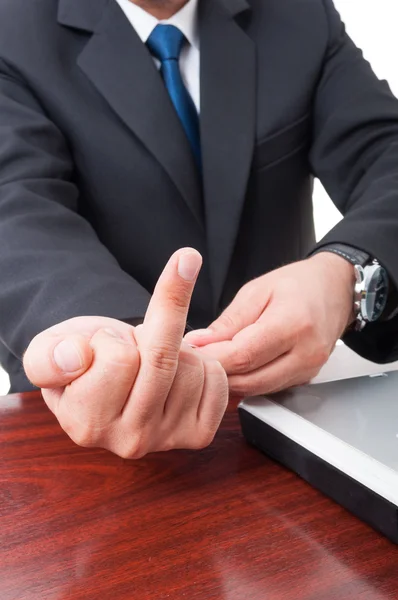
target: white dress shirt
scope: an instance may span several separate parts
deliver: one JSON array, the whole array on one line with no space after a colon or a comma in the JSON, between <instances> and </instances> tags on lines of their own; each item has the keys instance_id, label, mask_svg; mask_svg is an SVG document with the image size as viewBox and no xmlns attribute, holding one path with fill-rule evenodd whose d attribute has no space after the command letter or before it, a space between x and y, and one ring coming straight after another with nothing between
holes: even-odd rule
<instances>
[{"instance_id":1,"label":"white dress shirt","mask_svg":"<svg viewBox=\"0 0 398 600\"><path fill-rule=\"evenodd\" d=\"M179 63L182 77L185 85L193 100L198 111L200 110L200 54L197 10L198 0L189 0L185 6L170 18L166 20L160 21L150 14L129 0L116 0L125 14L131 24L143 42L146 43L154 28L160 23L173 25L179 29L185 36L187 41L182 50ZM155 63L159 68L159 61L154 58Z\"/></svg>"}]
</instances>

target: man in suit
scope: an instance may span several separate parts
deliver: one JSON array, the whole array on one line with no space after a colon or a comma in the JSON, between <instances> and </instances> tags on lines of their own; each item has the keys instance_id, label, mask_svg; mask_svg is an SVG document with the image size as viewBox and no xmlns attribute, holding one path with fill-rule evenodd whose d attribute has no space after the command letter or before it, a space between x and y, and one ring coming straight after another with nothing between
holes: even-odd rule
<instances>
[{"instance_id":1,"label":"man in suit","mask_svg":"<svg viewBox=\"0 0 398 600\"><path fill-rule=\"evenodd\" d=\"M10 375L13 392L41 386L46 402L73 439L83 445L98 445L130 458L152 451L178 447L200 448L211 441L225 409L228 392L239 395L270 392L310 380L327 359L340 335L363 356L380 362L398 359L396 300L398 277L398 104L385 82L380 82L347 35L331 0L0 0L0 360ZM314 238L311 197L314 174L319 177L345 218L316 246ZM353 302L355 280L363 303ZM191 331L183 340L187 318Z\"/></svg>"}]
</instances>

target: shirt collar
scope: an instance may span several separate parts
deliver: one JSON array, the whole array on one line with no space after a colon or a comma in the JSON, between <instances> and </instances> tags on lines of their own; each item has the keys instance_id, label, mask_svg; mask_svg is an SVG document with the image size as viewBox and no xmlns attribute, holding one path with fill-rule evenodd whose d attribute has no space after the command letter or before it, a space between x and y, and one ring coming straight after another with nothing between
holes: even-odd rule
<instances>
[{"instance_id":1,"label":"shirt collar","mask_svg":"<svg viewBox=\"0 0 398 600\"><path fill-rule=\"evenodd\" d=\"M197 8L198 0L190 0L175 14L169 19L160 21L150 14L129 0L117 0L121 8L141 39L145 44L154 29L160 23L173 25L179 28L191 45L197 48L199 47L198 20Z\"/></svg>"}]
</instances>

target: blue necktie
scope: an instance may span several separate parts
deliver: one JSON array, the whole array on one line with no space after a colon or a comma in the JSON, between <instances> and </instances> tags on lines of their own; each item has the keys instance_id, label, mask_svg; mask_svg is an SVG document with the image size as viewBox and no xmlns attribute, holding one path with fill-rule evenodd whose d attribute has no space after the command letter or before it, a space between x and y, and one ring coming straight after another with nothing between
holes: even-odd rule
<instances>
[{"instance_id":1,"label":"blue necktie","mask_svg":"<svg viewBox=\"0 0 398 600\"><path fill-rule=\"evenodd\" d=\"M176 27L172 25L161 24L156 26L147 41L147 45L152 55L160 61L161 65L161 74L173 104L184 129L193 151L199 170L201 167L201 157L200 138L199 119L197 111L193 101L190 95L184 85L179 66L179 59L185 38L184 34Z\"/></svg>"}]
</instances>

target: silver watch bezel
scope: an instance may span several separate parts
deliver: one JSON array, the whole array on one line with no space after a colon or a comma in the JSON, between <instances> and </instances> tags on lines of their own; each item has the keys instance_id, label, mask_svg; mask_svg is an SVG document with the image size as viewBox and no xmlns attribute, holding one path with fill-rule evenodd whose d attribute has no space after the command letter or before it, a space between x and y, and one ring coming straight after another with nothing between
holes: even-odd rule
<instances>
[{"instance_id":1,"label":"silver watch bezel","mask_svg":"<svg viewBox=\"0 0 398 600\"><path fill-rule=\"evenodd\" d=\"M360 331L371 321L371 315L368 314L367 300L367 296L370 284L370 283L377 272L381 270L385 271L384 267L381 266L379 262L375 259L369 264L364 266L358 265L354 265L355 275L356 281L354 295L355 328L355 330Z\"/></svg>"}]
</instances>

